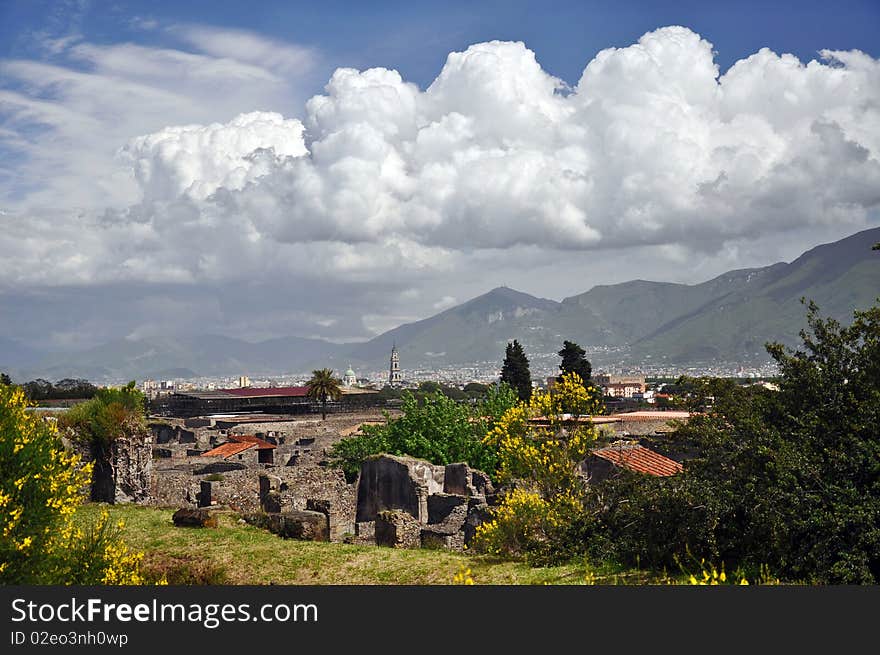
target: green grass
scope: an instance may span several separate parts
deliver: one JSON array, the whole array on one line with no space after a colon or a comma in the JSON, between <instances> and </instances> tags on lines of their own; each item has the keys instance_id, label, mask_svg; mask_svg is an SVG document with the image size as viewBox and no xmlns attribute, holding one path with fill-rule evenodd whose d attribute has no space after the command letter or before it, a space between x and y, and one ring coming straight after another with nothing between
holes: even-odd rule
<instances>
[{"instance_id":1,"label":"green grass","mask_svg":"<svg viewBox=\"0 0 880 655\"><path fill-rule=\"evenodd\" d=\"M534 569L521 562L503 561L488 557L440 550L408 550L369 546L285 540L258 528L238 522L238 516L232 513L220 514L219 528L176 528L171 521L173 510L127 505L114 506L85 504L77 514L82 521L95 520L104 509L109 511L113 520L125 522L124 539L131 548L145 553L145 562L151 567L161 567L164 562L179 563L216 572L225 584L338 585L352 584L405 585L451 584L455 575L463 568L470 568L475 584L583 584L588 570L583 563ZM592 570L597 584L643 584L658 580L658 576L641 571L621 571L606 567Z\"/></svg>"}]
</instances>

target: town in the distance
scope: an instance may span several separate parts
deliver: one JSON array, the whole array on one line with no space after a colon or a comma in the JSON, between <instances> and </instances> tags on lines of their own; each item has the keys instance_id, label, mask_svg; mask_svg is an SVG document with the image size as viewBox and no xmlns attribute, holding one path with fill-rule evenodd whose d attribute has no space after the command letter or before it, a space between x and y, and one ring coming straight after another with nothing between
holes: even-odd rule
<instances>
[{"instance_id":1,"label":"town in the distance","mask_svg":"<svg viewBox=\"0 0 880 655\"><path fill-rule=\"evenodd\" d=\"M9 564L0 564L0 581L78 584L382 583L390 578L408 584L568 582L573 574L589 583L684 584L876 583L879 578L876 542L861 541L875 526L876 449L880 265L880 228L817 247L788 264L728 273L698 286L635 282L603 288L557 303L502 287L416 324L404 325L361 345L312 354L310 373L148 378L99 385L80 378L16 380L0 373L1 457L10 473L0 503L29 506L5 513ZM58 510L59 540L20 519ZM77 562L81 552L94 561L96 548L104 553L98 565L47 567L42 561ZM267 553L250 571L228 565L230 551L237 558ZM130 551L120 532L129 519L134 527L125 533L143 551ZM449 355L445 365L426 365L424 354ZM768 545L752 534L791 534ZM359 568L320 559L359 557ZM338 360L360 352L364 370ZM386 554L415 549L415 560ZM387 344L382 368L369 367ZM91 532L78 531L76 521L92 522ZM203 539L186 528L215 531ZM682 564L697 548L702 560ZM504 561L525 563L512 574ZM679 563L681 574L669 574L669 563ZM728 365L720 355L743 354ZM763 342L764 360L755 357L758 342Z\"/></svg>"},{"instance_id":2,"label":"town in the distance","mask_svg":"<svg viewBox=\"0 0 880 655\"><path fill-rule=\"evenodd\" d=\"M10 366L0 366L13 380L29 389L32 399L46 402L74 396L79 385L120 387L133 380L155 407L166 413L183 399L220 394L282 397L286 390L303 388L315 369L330 369L341 382L346 396L358 395L359 403L380 406L399 398L401 390L441 386L455 398L466 398L467 392L499 382L506 344L518 339L528 359L532 386L539 390L560 373L558 351L565 340L577 343L585 352L605 396L624 407L651 407L665 404L682 376L732 378L744 384L771 383L779 371L764 346L771 341L794 346L805 323L803 298L814 301L834 319L847 323L855 309L870 306L880 286L874 244L880 241L880 227L812 248L790 263L777 263L762 268L731 271L698 285L637 281L597 287L557 303L502 286L419 322L402 325L363 343L348 344L295 337L252 344L229 338L207 337L120 340L79 353L44 356Z\"/></svg>"}]
</instances>

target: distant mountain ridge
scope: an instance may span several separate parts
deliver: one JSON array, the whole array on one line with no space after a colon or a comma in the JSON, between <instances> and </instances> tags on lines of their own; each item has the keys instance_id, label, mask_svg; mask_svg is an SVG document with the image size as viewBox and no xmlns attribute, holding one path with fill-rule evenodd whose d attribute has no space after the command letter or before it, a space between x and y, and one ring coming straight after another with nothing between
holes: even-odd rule
<instances>
[{"instance_id":1,"label":"distant mountain ridge","mask_svg":"<svg viewBox=\"0 0 880 655\"><path fill-rule=\"evenodd\" d=\"M361 344L336 344L317 339L288 337L255 343L219 336L118 340L74 355L54 356L34 366L32 353L20 353L8 361L11 345L0 339L0 371L7 365L52 379L77 375L97 380L104 378L142 378L165 371L186 369L204 376L276 374L307 371L322 366L382 369L387 363L392 344L397 346L403 368L463 365L480 362L501 362L507 341L517 338L531 359L552 358L565 338L587 347L613 349L613 357L678 365L718 361L742 363L767 360L764 344L772 340L794 345L799 331L805 324L802 296L818 302L823 314L848 323L854 310L870 307L880 293L880 254L870 248L880 240L879 227L809 250L790 263L777 263L766 267L730 271L700 284L690 285L640 280L600 286L556 302L502 286L430 317L397 327Z\"/></svg>"},{"instance_id":2,"label":"distant mountain ridge","mask_svg":"<svg viewBox=\"0 0 880 655\"><path fill-rule=\"evenodd\" d=\"M92 380L113 379L175 379L187 371L191 374L184 377L280 374L298 370L312 359L325 357L347 347L317 339L297 337L283 337L255 343L218 335L204 335L196 337L157 337L138 339L120 339L77 353L51 356L40 363L26 367L9 367L20 372L16 377L42 377L52 380L67 377L84 377Z\"/></svg>"}]
</instances>

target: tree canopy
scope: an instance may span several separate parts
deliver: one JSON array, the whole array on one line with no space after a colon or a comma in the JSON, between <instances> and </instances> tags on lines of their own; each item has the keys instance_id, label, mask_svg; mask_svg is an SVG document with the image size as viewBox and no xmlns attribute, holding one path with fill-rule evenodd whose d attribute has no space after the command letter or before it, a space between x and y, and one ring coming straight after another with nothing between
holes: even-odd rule
<instances>
[{"instance_id":1,"label":"tree canopy","mask_svg":"<svg viewBox=\"0 0 880 655\"><path fill-rule=\"evenodd\" d=\"M833 319L820 317L816 305L809 303L808 329L801 333L802 344L794 351L772 343L767 348L780 369L779 392L756 386L743 387L726 380L703 380L691 392L708 399L700 404L707 409L680 428L674 439L696 445L697 458L685 462L684 473L669 479L622 476L597 487L594 498L609 550L628 564L670 565L687 551L695 556L753 569L764 565L783 578L811 583L880 583L880 324L880 305L855 313L853 322L845 327Z\"/></svg>"},{"instance_id":2,"label":"tree canopy","mask_svg":"<svg viewBox=\"0 0 880 655\"><path fill-rule=\"evenodd\" d=\"M527 401L532 397L532 383L529 362L521 345L516 339L506 345L506 351L501 373L500 380L511 386L517 393L520 400Z\"/></svg>"},{"instance_id":3,"label":"tree canopy","mask_svg":"<svg viewBox=\"0 0 880 655\"><path fill-rule=\"evenodd\" d=\"M88 399L94 397L98 390L96 386L84 379L78 379L66 378L55 383L39 378L22 384L22 388L29 399L33 401L63 399Z\"/></svg>"}]
</instances>

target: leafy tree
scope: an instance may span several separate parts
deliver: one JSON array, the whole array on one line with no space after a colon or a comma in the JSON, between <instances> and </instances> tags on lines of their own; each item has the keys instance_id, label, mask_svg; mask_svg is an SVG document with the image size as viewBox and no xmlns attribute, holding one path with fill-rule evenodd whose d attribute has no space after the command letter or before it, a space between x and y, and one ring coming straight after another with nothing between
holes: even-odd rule
<instances>
[{"instance_id":1,"label":"leafy tree","mask_svg":"<svg viewBox=\"0 0 880 655\"><path fill-rule=\"evenodd\" d=\"M486 396L489 386L485 384L474 382L472 382L465 385L463 389L464 393L470 398L482 398Z\"/></svg>"},{"instance_id":2,"label":"leafy tree","mask_svg":"<svg viewBox=\"0 0 880 655\"><path fill-rule=\"evenodd\" d=\"M441 392L441 384L435 381L425 381L420 383L418 387L418 391L424 394L428 394L437 393Z\"/></svg>"},{"instance_id":3,"label":"leafy tree","mask_svg":"<svg viewBox=\"0 0 880 655\"><path fill-rule=\"evenodd\" d=\"M423 399L427 396L434 394L442 394L454 400L465 400L468 398L467 394L457 387L448 385L434 381L425 381L420 383L415 393L416 398Z\"/></svg>"},{"instance_id":4,"label":"leafy tree","mask_svg":"<svg viewBox=\"0 0 880 655\"><path fill-rule=\"evenodd\" d=\"M139 569L141 554L129 551L118 535L121 526L112 526L106 513L95 525L84 525L74 517L81 502L80 491L90 479L89 465L81 466L78 456L65 452L56 427L40 417L26 411L27 403L23 390L0 383L0 584L143 584Z\"/></svg>"},{"instance_id":5,"label":"leafy tree","mask_svg":"<svg viewBox=\"0 0 880 655\"><path fill-rule=\"evenodd\" d=\"M507 384L503 382L498 385L489 386L484 399L476 407L474 411L474 423L481 438L493 428L497 422L506 412L517 404L518 397L515 390ZM485 470L491 474L492 470Z\"/></svg>"},{"instance_id":6,"label":"leafy tree","mask_svg":"<svg viewBox=\"0 0 880 655\"><path fill-rule=\"evenodd\" d=\"M121 439L131 439L146 432L145 397L135 386L135 382L131 381L121 389L99 389L92 399L74 406L59 419L59 426L69 431L73 441L88 449L92 466L91 499L95 501L113 503L115 499L115 486L112 460L115 443Z\"/></svg>"},{"instance_id":7,"label":"leafy tree","mask_svg":"<svg viewBox=\"0 0 880 655\"><path fill-rule=\"evenodd\" d=\"M0 384L8 385L12 385L12 381L10 377L4 372L0 372Z\"/></svg>"},{"instance_id":8,"label":"leafy tree","mask_svg":"<svg viewBox=\"0 0 880 655\"><path fill-rule=\"evenodd\" d=\"M54 390L54 388L51 382L41 378L39 378L25 383L22 386L27 397L32 401L42 400L49 398Z\"/></svg>"},{"instance_id":9,"label":"leafy tree","mask_svg":"<svg viewBox=\"0 0 880 655\"><path fill-rule=\"evenodd\" d=\"M306 383L308 387L307 396L314 402L320 402L322 410L322 420L326 420L326 408L328 400L338 401L342 396L341 386L342 382L339 378L335 378L331 369L324 368L324 369L313 370L311 379Z\"/></svg>"},{"instance_id":10,"label":"leafy tree","mask_svg":"<svg viewBox=\"0 0 880 655\"><path fill-rule=\"evenodd\" d=\"M763 564L788 579L822 583L880 583L880 364L880 305L855 313L853 322L846 328L833 319L820 317L816 306L810 302L807 319L809 328L801 333L802 344L794 351L777 344L767 345L780 370L778 393L757 386L739 387L731 381L702 381L693 392L705 399L706 414L694 416L676 437L698 443L700 456L686 463L684 473L669 479L623 476L595 489L595 507L601 512L606 544L622 561L669 565L687 549L696 556L754 569Z\"/></svg>"},{"instance_id":11,"label":"leafy tree","mask_svg":"<svg viewBox=\"0 0 880 655\"><path fill-rule=\"evenodd\" d=\"M386 414L386 425L363 425L361 435L340 440L330 450L330 460L332 465L343 469L348 479L353 481L366 457L382 453L413 456L439 464L466 462L475 468L493 473L496 465L496 449L483 443L483 437L494 425L495 420L516 403L516 394L506 385L489 390L485 401L474 406L457 402L443 394L431 394L420 400L410 391L403 391L402 416L393 420Z\"/></svg>"},{"instance_id":12,"label":"leafy tree","mask_svg":"<svg viewBox=\"0 0 880 655\"><path fill-rule=\"evenodd\" d=\"M92 398L97 392L97 388L87 380L83 379L72 379L69 378L58 381L54 386L54 392L51 398Z\"/></svg>"},{"instance_id":13,"label":"leafy tree","mask_svg":"<svg viewBox=\"0 0 880 655\"><path fill-rule=\"evenodd\" d=\"M507 344L506 351L501 373L501 381L505 382L515 389L520 400L527 401L532 397L532 385L529 362L522 347L516 339Z\"/></svg>"},{"instance_id":14,"label":"leafy tree","mask_svg":"<svg viewBox=\"0 0 880 655\"><path fill-rule=\"evenodd\" d=\"M403 390L389 385L386 385L376 393L376 400L386 401L391 400L399 400L402 396Z\"/></svg>"},{"instance_id":15,"label":"leafy tree","mask_svg":"<svg viewBox=\"0 0 880 655\"><path fill-rule=\"evenodd\" d=\"M39 378L22 385L28 398L33 401L52 399L81 399L94 397L98 388L86 380L69 378L61 380L54 384L47 380Z\"/></svg>"},{"instance_id":16,"label":"leafy tree","mask_svg":"<svg viewBox=\"0 0 880 655\"><path fill-rule=\"evenodd\" d=\"M464 401L468 400L468 395L462 390L455 386L441 385L441 393L452 399L456 401Z\"/></svg>"},{"instance_id":17,"label":"leafy tree","mask_svg":"<svg viewBox=\"0 0 880 655\"><path fill-rule=\"evenodd\" d=\"M427 381L419 383L418 391L426 394L431 393L439 393L442 388L439 382L435 382L431 380L427 380Z\"/></svg>"}]
</instances>

